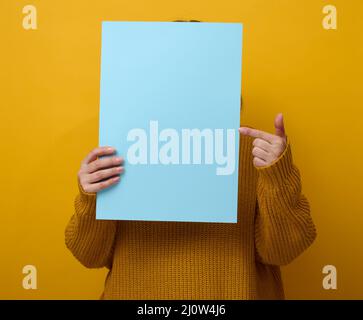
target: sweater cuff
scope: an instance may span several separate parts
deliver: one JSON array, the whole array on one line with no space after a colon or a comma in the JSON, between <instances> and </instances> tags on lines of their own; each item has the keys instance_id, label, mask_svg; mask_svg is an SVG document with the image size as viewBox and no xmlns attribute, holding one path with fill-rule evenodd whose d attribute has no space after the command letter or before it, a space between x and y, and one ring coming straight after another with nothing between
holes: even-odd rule
<instances>
[{"instance_id":1,"label":"sweater cuff","mask_svg":"<svg viewBox=\"0 0 363 320\"><path fill-rule=\"evenodd\" d=\"M92 215L95 211L96 197L96 193L91 193L84 191L84 190L79 180L80 179L77 179L78 183L79 194L78 201L76 201L77 211L84 215Z\"/></svg>"},{"instance_id":2,"label":"sweater cuff","mask_svg":"<svg viewBox=\"0 0 363 320\"><path fill-rule=\"evenodd\" d=\"M293 162L292 156L291 147L288 141L285 149L278 159L277 159L271 164L267 166L263 167L257 167L258 173L259 173L259 177L266 181L266 182L278 185L284 184L284 182L292 173L294 167Z\"/></svg>"}]
</instances>

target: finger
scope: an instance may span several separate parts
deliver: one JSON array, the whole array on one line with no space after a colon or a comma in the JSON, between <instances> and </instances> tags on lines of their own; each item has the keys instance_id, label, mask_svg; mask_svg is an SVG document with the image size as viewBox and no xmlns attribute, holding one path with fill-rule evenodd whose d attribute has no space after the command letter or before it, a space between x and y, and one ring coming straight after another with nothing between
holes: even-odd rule
<instances>
[{"instance_id":1,"label":"finger","mask_svg":"<svg viewBox=\"0 0 363 320\"><path fill-rule=\"evenodd\" d=\"M93 173L87 175L87 176L85 179L87 183L93 183L97 182L101 180L104 180L113 176L115 176L121 174L124 170L124 168L120 166L116 166L118 167L108 168L110 169L99 170Z\"/></svg>"},{"instance_id":2,"label":"finger","mask_svg":"<svg viewBox=\"0 0 363 320\"><path fill-rule=\"evenodd\" d=\"M252 151L253 156L261 159L265 161L268 161L270 157L269 153L268 153L264 150L258 147L254 147Z\"/></svg>"},{"instance_id":3,"label":"finger","mask_svg":"<svg viewBox=\"0 0 363 320\"><path fill-rule=\"evenodd\" d=\"M115 148L111 147L97 147L90 152L82 162L82 164L88 164L93 161L97 159L97 157L104 155L110 155L114 153L116 151Z\"/></svg>"},{"instance_id":4,"label":"finger","mask_svg":"<svg viewBox=\"0 0 363 320\"><path fill-rule=\"evenodd\" d=\"M114 177L107 180L92 184L87 185L87 192L98 192L111 186L119 182L120 181L120 177L116 176L118 177Z\"/></svg>"},{"instance_id":5,"label":"finger","mask_svg":"<svg viewBox=\"0 0 363 320\"><path fill-rule=\"evenodd\" d=\"M101 158L94 161L87 165L86 172L88 173L92 173L104 168L108 168L120 165L122 162L123 164L123 158L121 157L104 157L106 158Z\"/></svg>"},{"instance_id":6,"label":"finger","mask_svg":"<svg viewBox=\"0 0 363 320\"><path fill-rule=\"evenodd\" d=\"M279 113L276 117L274 122L275 130L275 134L280 137L285 137L285 133L284 122L282 113Z\"/></svg>"},{"instance_id":7,"label":"finger","mask_svg":"<svg viewBox=\"0 0 363 320\"><path fill-rule=\"evenodd\" d=\"M276 140L276 137L272 134L262 131L246 127L242 127L238 129L241 134L256 138L259 138L267 141L272 143L273 142Z\"/></svg>"},{"instance_id":8,"label":"finger","mask_svg":"<svg viewBox=\"0 0 363 320\"><path fill-rule=\"evenodd\" d=\"M271 144L265 140L259 138L255 138L257 139L254 139L253 144L254 147L258 147L268 152L271 150L272 146L272 144Z\"/></svg>"},{"instance_id":9,"label":"finger","mask_svg":"<svg viewBox=\"0 0 363 320\"><path fill-rule=\"evenodd\" d=\"M260 167L267 166L267 162L257 157L256 156L253 160L253 164L257 167Z\"/></svg>"}]
</instances>

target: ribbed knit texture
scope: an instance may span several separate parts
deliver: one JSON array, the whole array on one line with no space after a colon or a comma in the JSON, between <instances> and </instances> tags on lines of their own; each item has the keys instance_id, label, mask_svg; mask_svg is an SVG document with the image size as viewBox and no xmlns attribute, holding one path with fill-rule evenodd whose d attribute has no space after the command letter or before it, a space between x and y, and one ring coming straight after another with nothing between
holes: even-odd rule
<instances>
[{"instance_id":1,"label":"ribbed knit texture","mask_svg":"<svg viewBox=\"0 0 363 320\"><path fill-rule=\"evenodd\" d=\"M302 195L299 172L292 162L291 148L289 143L280 158L268 167L254 168L252 160L252 139L241 135L240 142L238 208L238 224L222 223L162 222L95 220L96 194L85 193L79 184L80 192L75 201L75 212L65 230L65 238L66 244L76 258L86 267L93 268L108 267L109 271L101 298L106 299L284 299L284 294L279 266L288 264L305 250L315 240L316 234L307 199Z\"/></svg>"}]
</instances>

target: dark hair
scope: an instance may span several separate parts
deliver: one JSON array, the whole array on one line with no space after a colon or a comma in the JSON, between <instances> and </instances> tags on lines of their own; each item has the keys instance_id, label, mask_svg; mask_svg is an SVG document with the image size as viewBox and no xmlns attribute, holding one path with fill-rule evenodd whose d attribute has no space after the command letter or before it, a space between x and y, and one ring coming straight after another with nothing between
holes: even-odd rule
<instances>
[{"instance_id":1,"label":"dark hair","mask_svg":"<svg viewBox=\"0 0 363 320\"><path fill-rule=\"evenodd\" d=\"M175 20L172 22L201 22L203 21L195 20Z\"/></svg>"}]
</instances>

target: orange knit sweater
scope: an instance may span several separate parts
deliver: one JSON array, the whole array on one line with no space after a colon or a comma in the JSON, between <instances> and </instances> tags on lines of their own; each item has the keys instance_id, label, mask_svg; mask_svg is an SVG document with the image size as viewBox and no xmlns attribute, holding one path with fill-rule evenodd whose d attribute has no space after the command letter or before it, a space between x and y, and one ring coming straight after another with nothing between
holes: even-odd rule
<instances>
[{"instance_id":1,"label":"orange knit sweater","mask_svg":"<svg viewBox=\"0 0 363 320\"><path fill-rule=\"evenodd\" d=\"M305 250L315 240L316 232L310 213L308 201L301 193L301 184L298 169L293 165L290 145L289 143L280 158L271 165L263 168L254 168L252 160L252 138L240 136L238 223L149 222L145 221L112 221L95 219L96 195L84 192L79 184L80 192L75 201L75 212L65 230L65 238L66 244L76 258L85 266L91 268L108 267L109 271L101 298L108 299L284 299L284 294L279 266L288 264Z\"/></svg>"}]
</instances>

